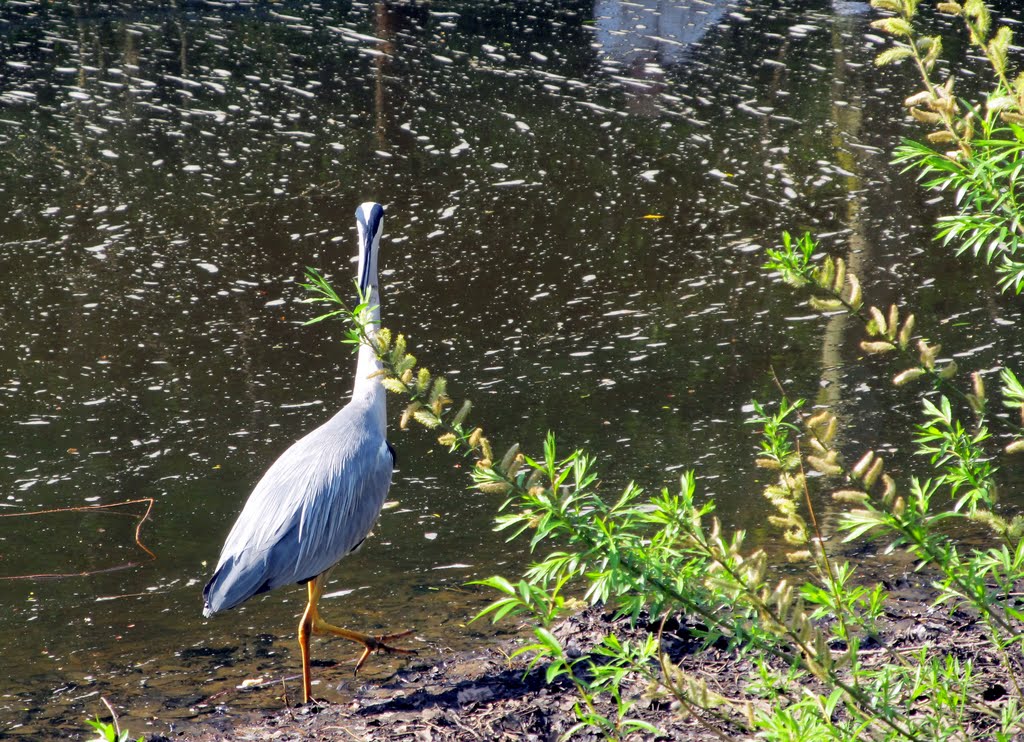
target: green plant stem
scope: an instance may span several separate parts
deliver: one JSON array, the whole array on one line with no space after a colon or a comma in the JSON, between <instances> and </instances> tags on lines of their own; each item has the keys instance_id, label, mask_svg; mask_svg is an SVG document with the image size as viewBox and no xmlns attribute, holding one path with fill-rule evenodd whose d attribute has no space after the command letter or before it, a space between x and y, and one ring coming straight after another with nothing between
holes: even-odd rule
<instances>
[{"instance_id":1,"label":"green plant stem","mask_svg":"<svg viewBox=\"0 0 1024 742\"><path fill-rule=\"evenodd\" d=\"M664 650L662 640L664 625L669 615L665 614L660 623L657 636L658 646L658 666L661 672L660 676L648 673L646 678L651 682L656 683L667 689L671 694L698 722L706 731L724 742L729 742L732 738L715 728L704 719L703 714L711 714L727 724L736 724L735 720L729 718L712 708L696 703L689 698L684 691L677 688L670 681L672 674L669 668L670 662L667 654ZM745 725L741 725L747 732L751 731Z\"/></svg>"},{"instance_id":2,"label":"green plant stem","mask_svg":"<svg viewBox=\"0 0 1024 742\"><path fill-rule=\"evenodd\" d=\"M865 722L877 718L903 737L912 740L920 738L885 716L878 716L870 700L864 696L860 689L845 682L833 672L825 668L819 663L810 659L815 656L813 649L805 644L765 602L758 598L756 588L747 584L744 579L723 560L719 559L715 551L693 532L687 531L691 544L709 560L715 563L741 587L745 596L759 612L771 618L783 631L791 643L799 649L803 659L764 641L750 637L756 648L789 663L799 662L804 669L819 677L824 676L831 683L844 691L850 699L854 701L857 712ZM643 570L632 558L631 554L624 554L621 559L621 565L636 576L641 576L682 606L705 619L711 625L721 629L730 630L729 624L707 609L674 589L659 578Z\"/></svg>"},{"instance_id":3,"label":"green plant stem","mask_svg":"<svg viewBox=\"0 0 1024 742\"><path fill-rule=\"evenodd\" d=\"M913 35L909 40L909 47L922 80L929 94L936 99L942 98L931 78L927 66ZM939 114L945 128L954 138L959 149L966 154L970 153L971 149L969 144L962 135L958 132L952 110L943 108ZM904 16L908 23L912 25L913 21L913 15Z\"/></svg>"},{"instance_id":4,"label":"green plant stem","mask_svg":"<svg viewBox=\"0 0 1024 742\"><path fill-rule=\"evenodd\" d=\"M1005 646L1002 641L998 641L998 635L991 623L990 619L986 617L986 622L989 626L989 633L995 638L993 642L999 655L1004 668L1011 679L1014 685L1018 699L1024 699L1024 692L1017 674L1013 667Z\"/></svg>"},{"instance_id":5,"label":"green plant stem","mask_svg":"<svg viewBox=\"0 0 1024 742\"><path fill-rule=\"evenodd\" d=\"M802 492L817 542L821 560L827 578L826 581L833 598L834 603L837 607L841 605L841 597L835 575L826 549L823 535L817 521L815 509L811 500L805 472L803 465L803 455L798 438L795 443L802 487ZM843 637L849 645L850 634L845 612L837 610L836 617L840 625ZM788 397L773 367L771 371L774 382L783 398ZM811 434L823 448L831 448L830 444L820 439L812 429ZM794 404L793 409L796 414L806 421L799 407ZM854 685L858 683L854 674Z\"/></svg>"},{"instance_id":6,"label":"green plant stem","mask_svg":"<svg viewBox=\"0 0 1024 742\"><path fill-rule=\"evenodd\" d=\"M920 531L909 527L901 516L890 515L889 527L914 544L919 553L923 555L926 563L936 564L953 583L960 594L980 611L985 619L993 622L1004 632L1011 634L1015 633L1009 622L992 612L988 605L971 597L973 593L969 585L958 576L956 570L946 562L946 551L934 548L930 541L921 537ZM843 469L845 476L852 481L857 481L850 470L839 464ZM808 496L808 507L814 520L813 509ZM1014 548L1015 544L1009 543L1010 548ZM822 443L823 447L830 444Z\"/></svg>"},{"instance_id":7,"label":"green plant stem","mask_svg":"<svg viewBox=\"0 0 1024 742\"><path fill-rule=\"evenodd\" d=\"M818 648L803 635L811 620L800 609L792 616L798 623L792 623L772 605L783 598L770 596L752 570L732 563L732 550L721 542L716 524L711 542L699 524L700 514L688 504L685 518L680 510L672 514L678 521L664 525L681 541L671 554L693 553L693 562L713 566L722 595L736 596L745 614L763 617L768 635L750 631L742 616L730 621L720 609L712 608L679 588L651 557L637 536L617 530L605 520L623 515L614 506L610 509L587 490L594 477L587 477L586 459L579 459L579 452L558 463L552 440L544 462L529 462L543 482L492 464L491 456L484 457L472 471L476 484L499 484L508 504L519 501L524 510L507 524L521 524L520 533L530 527L539 529L531 542L533 548L550 533L559 533L580 547L571 565L556 568L576 576L587 573L594 558L613 564L636 583L647 586L725 635L740 638L747 646L814 675L842 693L851 716L861 724L913 741L922 738L889 704L878 705L865 692L855 675L852 683L839 674L823 641ZM395 359L382 344L383 330L371 337L355 315L355 342L369 346L381 360L383 381L390 382L389 388L414 402L431 402L422 385L412 384L407 357ZM450 449L465 455L483 455L479 428L470 433L460 424L452 423L434 399L434 418L428 427L450 436ZM562 657L562 661L590 714L597 717L587 684ZM842 605L835 571L827 566L834 604ZM534 519L557 521L557 527L547 525L542 533ZM623 506L626 514L642 512ZM573 471L576 481L564 484Z\"/></svg>"},{"instance_id":8,"label":"green plant stem","mask_svg":"<svg viewBox=\"0 0 1024 742\"><path fill-rule=\"evenodd\" d=\"M970 130L969 121L977 121L984 127L986 140L991 137L991 125L988 119L980 115L977 107L967 104L967 113L960 117L955 114L956 108L952 105L940 107L939 114L944 128L953 138L958 149L966 159L966 163L960 159L953 157L947 158L965 175L973 177L974 186L986 196L989 202L997 205L1000 212L1009 218L1009 228L1019 235L1024 234L1024 227L1017 218L1018 212L1012 192L990 178L987 169L967 166L976 163L971 137L962 133ZM961 13L972 45L978 48L989 63L996 77L996 84L990 98L1008 94L1013 88L1003 68L997 63L984 39L980 27L965 13ZM911 52L921 80L932 99L939 100L948 98L949 94L945 91L939 92L939 87L932 81L931 72L918 44L919 37L912 33L908 40L907 47ZM904 5L901 14L912 30L917 7ZM1008 195L1010 207L1006 205Z\"/></svg>"}]
</instances>

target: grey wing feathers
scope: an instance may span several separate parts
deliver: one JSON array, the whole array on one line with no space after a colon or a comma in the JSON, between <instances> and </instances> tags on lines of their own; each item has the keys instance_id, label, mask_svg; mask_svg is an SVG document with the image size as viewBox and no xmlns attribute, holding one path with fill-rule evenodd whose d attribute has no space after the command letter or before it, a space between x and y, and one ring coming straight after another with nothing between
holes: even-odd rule
<instances>
[{"instance_id":1,"label":"grey wing feathers","mask_svg":"<svg viewBox=\"0 0 1024 742\"><path fill-rule=\"evenodd\" d=\"M206 615L233 607L257 593L283 585L309 580L329 568L360 544L375 524L390 485L394 459L383 436L364 423L359 409L348 407L331 420L295 443L271 466L255 488L226 541L215 573L204 591Z\"/></svg>"}]
</instances>

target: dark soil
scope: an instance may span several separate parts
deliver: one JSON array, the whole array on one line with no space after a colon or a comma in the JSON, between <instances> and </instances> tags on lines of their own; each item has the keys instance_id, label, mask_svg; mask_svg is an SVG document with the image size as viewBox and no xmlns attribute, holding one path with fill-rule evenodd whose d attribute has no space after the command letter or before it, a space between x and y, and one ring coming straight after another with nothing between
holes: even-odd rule
<instances>
[{"instance_id":1,"label":"dark soil","mask_svg":"<svg viewBox=\"0 0 1024 742\"><path fill-rule=\"evenodd\" d=\"M150 741L171 739L189 742L299 740L555 740L576 724L575 707L579 699L573 686L564 679L548 686L544 680L544 665L526 673L527 657L508 658L526 640L522 638L503 644L453 656L433 665L413 661L381 683L359 690L350 698L329 698L327 703L276 710L245 721L225 708L167 736L150 736ZM997 717L1000 704L1007 702L1009 682L976 620L967 614L943 612L930 606L929 596L907 583L886 586L891 590L880 642L866 643L861 655L864 664L888 662L892 651L904 653L921 648L975 663L975 675L982 681L983 697ZM701 626L693 621L682 618L668 621L662 631L663 650L690 675L704 680L709 690L731 699L759 702L748 690L752 659L733 652L724 641L706 648L697 639ZM740 716L734 719L687 715L665 700L647 698L643 682L634 681L625 685L623 694L638 701L631 714L656 726L665 740L752 739ZM555 632L571 655L586 653L610 631L624 638L637 638L660 627L641 625L633 627L594 607L559 624ZM986 739L986 720L979 716L971 733L974 739ZM601 739L599 732L582 730L573 739ZM927 713L927 699L922 699L922 713Z\"/></svg>"}]
</instances>

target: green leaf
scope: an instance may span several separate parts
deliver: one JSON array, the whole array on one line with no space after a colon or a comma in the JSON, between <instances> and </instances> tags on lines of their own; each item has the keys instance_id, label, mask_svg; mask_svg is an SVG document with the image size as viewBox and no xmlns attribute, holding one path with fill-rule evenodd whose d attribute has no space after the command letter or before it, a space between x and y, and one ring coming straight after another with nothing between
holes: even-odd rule
<instances>
[{"instance_id":1,"label":"green leaf","mask_svg":"<svg viewBox=\"0 0 1024 742\"><path fill-rule=\"evenodd\" d=\"M302 326L307 326L348 313L344 310L335 310L308 320L302 323Z\"/></svg>"},{"instance_id":2,"label":"green leaf","mask_svg":"<svg viewBox=\"0 0 1024 742\"><path fill-rule=\"evenodd\" d=\"M872 27L890 34L901 37L909 37L913 36L913 29L910 23L902 18L892 17L875 20L870 23Z\"/></svg>"},{"instance_id":3,"label":"green leaf","mask_svg":"<svg viewBox=\"0 0 1024 742\"><path fill-rule=\"evenodd\" d=\"M563 650L557 638L547 629L543 627L534 627L534 634L538 639L550 652L554 656L564 656Z\"/></svg>"},{"instance_id":4,"label":"green leaf","mask_svg":"<svg viewBox=\"0 0 1024 742\"><path fill-rule=\"evenodd\" d=\"M517 595L516 589L506 578L499 576L493 576L488 578L469 582L470 585L478 585L492 588L507 595Z\"/></svg>"},{"instance_id":5,"label":"green leaf","mask_svg":"<svg viewBox=\"0 0 1024 742\"><path fill-rule=\"evenodd\" d=\"M897 45L889 48L878 54L875 60L875 65L880 67L889 65L900 61L909 57L913 56L913 52L909 47L902 45Z\"/></svg>"},{"instance_id":6,"label":"green leaf","mask_svg":"<svg viewBox=\"0 0 1024 742\"><path fill-rule=\"evenodd\" d=\"M637 731L644 731L655 737L661 736L661 731L653 725L645 721L634 719L627 719L622 722L621 725L624 730Z\"/></svg>"},{"instance_id":7,"label":"green leaf","mask_svg":"<svg viewBox=\"0 0 1024 742\"><path fill-rule=\"evenodd\" d=\"M547 666L545 673L545 681L550 684L559 677L569 673L569 668L560 662L552 662Z\"/></svg>"}]
</instances>

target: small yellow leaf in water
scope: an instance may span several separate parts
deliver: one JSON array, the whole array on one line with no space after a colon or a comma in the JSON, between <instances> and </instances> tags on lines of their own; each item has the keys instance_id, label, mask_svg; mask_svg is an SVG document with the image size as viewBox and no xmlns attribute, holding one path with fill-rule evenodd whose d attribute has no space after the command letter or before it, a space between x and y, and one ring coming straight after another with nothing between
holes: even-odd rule
<instances>
[{"instance_id":1,"label":"small yellow leaf in water","mask_svg":"<svg viewBox=\"0 0 1024 742\"><path fill-rule=\"evenodd\" d=\"M646 219L655 220L664 218L664 216L659 214L646 214L640 218Z\"/></svg>"}]
</instances>

